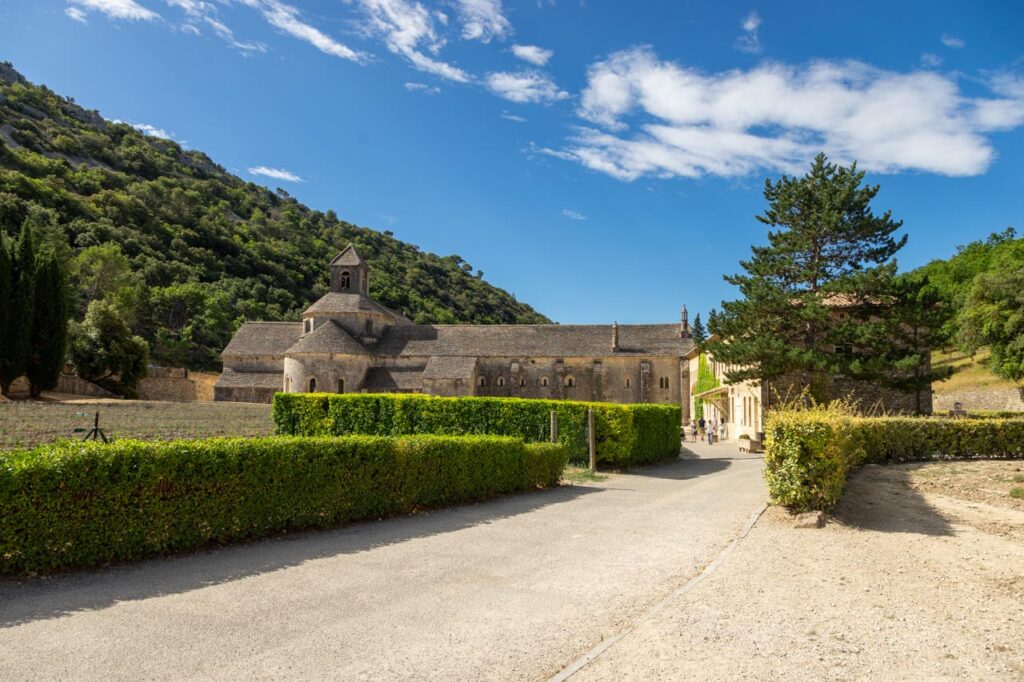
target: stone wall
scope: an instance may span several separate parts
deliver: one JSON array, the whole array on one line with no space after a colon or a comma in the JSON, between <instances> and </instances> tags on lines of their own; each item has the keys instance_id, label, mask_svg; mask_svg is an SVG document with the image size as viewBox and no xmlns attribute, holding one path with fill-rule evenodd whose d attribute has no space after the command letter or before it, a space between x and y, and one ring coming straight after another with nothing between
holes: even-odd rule
<instances>
[{"instance_id":1,"label":"stone wall","mask_svg":"<svg viewBox=\"0 0 1024 682\"><path fill-rule=\"evenodd\" d=\"M955 402L960 402L963 410L1007 410L1024 411L1024 387L1016 388L988 389L967 390L948 393L936 393L933 400L935 413L940 413L952 410Z\"/></svg>"},{"instance_id":2,"label":"stone wall","mask_svg":"<svg viewBox=\"0 0 1024 682\"><path fill-rule=\"evenodd\" d=\"M145 378L140 381L137 387L138 397L144 400L150 400L180 402L214 401L214 385L218 375L207 373L194 373L182 368L149 367Z\"/></svg>"}]
</instances>

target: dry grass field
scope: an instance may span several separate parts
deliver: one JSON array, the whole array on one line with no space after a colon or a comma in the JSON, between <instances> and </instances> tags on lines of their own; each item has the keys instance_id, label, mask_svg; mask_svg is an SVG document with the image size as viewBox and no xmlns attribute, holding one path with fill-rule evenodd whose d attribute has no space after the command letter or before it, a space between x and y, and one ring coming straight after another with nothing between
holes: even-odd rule
<instances>
[{"instance_id":1,"label":"dry grass field","mask_svg":"<svg viewBox=\"0 0 1024 682\"><path fill-rule=\"evenodd\" d=\"M29 447L62 439L80 439L86 434L74 432L76 428L91 429L95 412L100 411L100 425L108 438L160 440L222 436L252 436L273 434L270 405L258 404L198 402L188 403L148 401L107 401L63 403L52 402L15 401L0 403L0 449Z\"/></svg>"},{"instance_id":2,"label":"dry grass field","mask_svg":"<svg viewBox=\"0 0 1024 682\"><path fill-rule=\"evenodd\" d=\"M973 358L958 351L933 351L932 356L932 363L934 367L951 367L954 373L948 380L934 383L933 388L936 394L944 394L955 393L967 390L976 390L1010 388L1016 387L1016 383L996 377L988 367L987 362L990 354L987 349L978 352Z\"/></svg>"}]
</instances>

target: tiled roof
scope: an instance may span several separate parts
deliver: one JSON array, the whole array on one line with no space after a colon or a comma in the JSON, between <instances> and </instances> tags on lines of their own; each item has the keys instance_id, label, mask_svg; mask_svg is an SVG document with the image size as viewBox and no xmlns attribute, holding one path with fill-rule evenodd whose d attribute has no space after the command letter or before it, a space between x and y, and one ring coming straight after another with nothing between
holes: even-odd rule
<instances>
[{"instance_id":1,"label":"tiled roof","mask_svg":"<svg viewBox=\"0 0 1024 682\"><path fill-rule=\"evenodd\" d=\"M363 294L355 293L329 292L305 310L304 315L313 315L324 316L362 312L376 312L386 314L395 317L399 324L410 324L409 320L399 313L380 304Z\"/></svg>"},{"instance_id":2,"label":"tiled roof","mask_svg":"<svg viewBox=\"0 0 1024 682\"><path fill-rule=\"evenodd\" d=\"M222 356L269 355L283 355L294 344L301 334L302 330L302 323L296 322L257 322L247 321L240 327L222 353Z\"/></svg>"},{"instance_id":3,"label":"tiled roof","mask_svg":"<svg viewBox=\"0 0 1024 682\"><path fill-rule=\"evenodd\" d=\"M377 367L369 370L364 381L363 388L370 392L390 392L398 390L419 390L422 386L421 378L424 368L389 368Z\"/></svg>"},{"instance_id":4,"label":"tiled roof","mask_svg":"<svg viewBox=\"0 0 1024 682\"><path fill-rule=\"evenodd\" d=\"M372 352L378 356L556 357L580 357L613 355L611 325L408 325L388 328ZM692 338L680 338L678 324L654 324L650 325L619 325L619 349L614 355L683 356L694 347Z\"/></svg>"},{"instance_id":5,"label":"tiled roof","mask_svg":"<svg viewBox=\"0 0 1024 682\"><path fill-rule=\"evenodd\" d=\"M283 375L280 371L275 373L253 372L240 372L229 369L225 369L215 384L216 387L227 388L266 388L282 390Z\"/></svg>"},{"instance_id":6,"label":"tiled roof","mask_svg":"<svg viewBox=\"0 0 1024 682\"><path fill-rule=\"evenodd\" d=\"M434 356L429 359L423 374L423 379L470 379L476 367L477 357L443 356Z\"/></svg>"},{"instance_id":7,"label":"tiled roof","mask_svg":"<svg viewBox=\"0 0 1024 682\"><path fill-rule=\"evenodd\" d=\"M364 346L357 341L336 323L330 320L317 327L311 332L300 337L298 341L287 350L288 355L316 353L334 353L354 355L367 355L368 352Z\"/></svg>"},{"instance_id":8,"label":"tiled roof","mask_svg":"<svg viewBox=\"0 0 1024 682\"><path fill-rule=\"evenodd\" d=\"M331 265L352 266L357 266L363 264L363 261L357 252L353 244L350 244L331 261Z\"/></svg>"}]
</instances>

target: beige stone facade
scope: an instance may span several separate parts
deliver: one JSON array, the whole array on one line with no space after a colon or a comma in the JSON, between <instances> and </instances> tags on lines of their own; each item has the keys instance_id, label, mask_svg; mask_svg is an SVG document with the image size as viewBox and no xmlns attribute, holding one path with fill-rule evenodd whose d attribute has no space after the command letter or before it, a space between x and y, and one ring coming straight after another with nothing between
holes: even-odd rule
<instances>
[{"instance_id":1,"label":"beige stone facade","mask_svg":"<svg viewBox=\"0 0 1024 682\"><path fill-rule=\"evenodd\" d=\"M417 325L369 297L370 270L351 245L331 262L330 291L303 313L302 322L245 322L222 353L225 370L215 388L216 400L261 402L271 400L274 392L413 392L447 396L469 395L621 402L677 403L688 419L689 364L686 358L694 346L685 311L679 323L638 325Z\"/></svg>"}]
</instances>

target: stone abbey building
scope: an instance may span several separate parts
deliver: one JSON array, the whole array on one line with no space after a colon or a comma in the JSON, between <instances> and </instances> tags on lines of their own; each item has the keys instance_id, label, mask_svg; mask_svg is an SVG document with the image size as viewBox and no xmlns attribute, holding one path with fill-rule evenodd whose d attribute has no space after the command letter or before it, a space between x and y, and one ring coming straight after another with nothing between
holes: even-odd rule
<instances>
[{"instance_id":1,"label":"stone abbey building","mask_svg":"<svg viewBox=\"0 0 1024 682\"><path fill-rule=\"evenodd\" d=\"M369 268L351 245L330 262L330 291L303 312L301 322L244 322L222 353L224 372L214 388L216 401L270 402L275 392L411 392L447 396L490 396L681 404L686 418L689 412L689 354L695 348L684 307L680 323L640 325L418 325L369 297Z\"/></svg>"}]
</instances>

